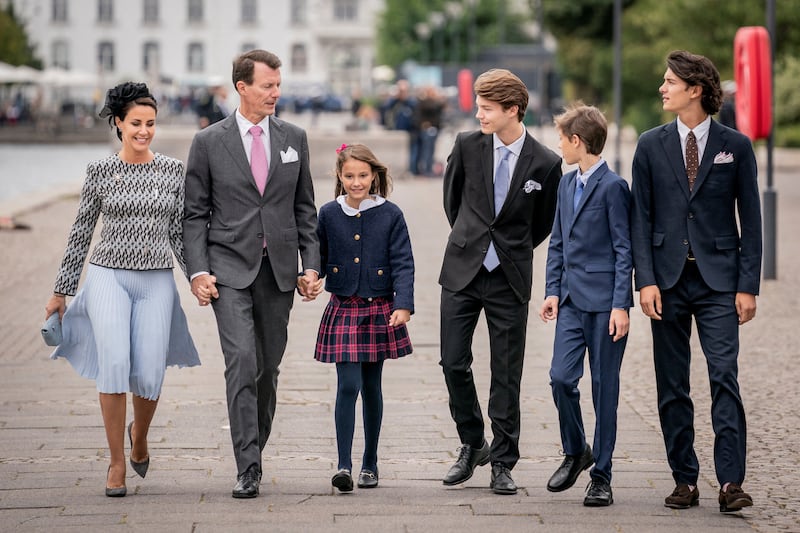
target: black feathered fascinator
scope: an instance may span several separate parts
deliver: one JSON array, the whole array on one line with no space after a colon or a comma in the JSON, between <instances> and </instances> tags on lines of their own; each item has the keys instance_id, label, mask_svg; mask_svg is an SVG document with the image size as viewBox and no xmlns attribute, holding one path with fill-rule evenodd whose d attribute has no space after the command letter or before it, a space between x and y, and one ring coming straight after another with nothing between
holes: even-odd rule
<instances>
[{"instance_id":1,"label":"black feathered fascinator","mask_svg":"<svg viewBox=\"0 0 800 533\"><path fill-rule=\"evenodd\" d=\"M128 82L124 82L108 90L107 92L104 106L99 114L99 118L107 118L110 126L115 127L114 117L124 117L125 111L129 104L141 98L148 98L156 102L145 83Z\"/></svg>"}]
</instances>

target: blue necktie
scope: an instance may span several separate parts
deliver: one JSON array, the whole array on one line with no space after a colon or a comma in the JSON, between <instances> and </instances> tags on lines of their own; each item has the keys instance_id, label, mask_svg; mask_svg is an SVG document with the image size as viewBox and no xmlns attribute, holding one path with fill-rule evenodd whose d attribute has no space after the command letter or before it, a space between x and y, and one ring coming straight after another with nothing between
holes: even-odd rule
<instances>
[{"instance_id":1,"label":"blue necktie","mask_svg":"<svg viewBox=\"0 0 800 533\"><path fill-rule=\"evenodd\" d=\"M580 178L576 178L576 187L574 195L574 212L576 211L583 193L584 186L583 182Z\"/></svg>"},{"instance_id":2,"label":"blue necktie","mask_svg":"<svg viewBox=\"0 0 800 533\"><path fill-rule=\"evenodd\" d=\"M499 149L501 158L496 170L494 180L494 195L495 217L501 209L508 192L510 179L510 175L508 161L508 157L511 151L502 145ZM489 247L483 263L484 267L490 272L496 268L500 263L494 244L490 241Z\"/></svg>"}]
</instances>

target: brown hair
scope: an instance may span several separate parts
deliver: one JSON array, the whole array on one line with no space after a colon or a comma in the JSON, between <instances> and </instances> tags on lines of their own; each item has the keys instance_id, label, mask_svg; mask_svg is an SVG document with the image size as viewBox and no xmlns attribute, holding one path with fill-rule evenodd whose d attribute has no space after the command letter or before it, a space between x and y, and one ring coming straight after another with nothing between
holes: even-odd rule
<instances>
[{"instance_id":1,"label":"brown hair","mask_svg":"<svg viewBox=\"0 0 800 533\"><path fill-rule=\"evenodd\" d=\"M253 84L254 63L263 63L273 69L277 69L281 67L282 63L278 56L265 50L255 49L244 53L239 56L233 61L232 78L234 89L238 81L242 81L247 85Z\"/></svg>"},{"instance_id":2,"label":"brown hair","mask_svg":"<svg viewBox=\"0 0 800 533\"><path fill-rule=\"evenodd\" d=\"M564 136L570 138L576 134L584 144L589 154L600 155L606 142L607 134L607 122L603 113L594 106L586 105L579 101L566 107L563 113L554 117L554 123Z\"/></svg>"},{"instance_id":3,"label":"brown hair","mask_svg":"<svg viewBox=\"0 0 800 533\"><path fill-rule=\"evenodd\" d=\"M722 92L719 72L709 58L681 50L670 52L666 60L667 66L676 76L691 86L698 86L702 88L701 104L704 111L710 115L714 115L719 111L722 101Z\"/></svg>"},{"instance_id":4,"label":"brown hair","mask_svg":"<svg viewBox=\"0 0 800 533\"><path fill-rule=\"evenodd\" d=\"M500 104L505 111L514 105L518 106L517 116L520 122L524 119L528 104L529 97L527 88L520 78L508 70L504 69L491 69L478 76L474 83L474 90L477 95Z\"/></svg>"},{"instance_id":5,"label":"brown hair","mask_svg":"<svg viewBox=\"0 0 800 533\"><path fill-rule=\"evenodd\" d=\"M346 193L339 178L344 164L347 160L352 159L358 160L369 164L375 176L371 184L369 194L377 194L385 198L387 198L392 188L392 181L386 166L378 160L371 150L365 145L356 143L347 145L343 144L337 151L337 157L335 171L336 178L335 191L336 197Z\"/></svg>"}]
</instances>

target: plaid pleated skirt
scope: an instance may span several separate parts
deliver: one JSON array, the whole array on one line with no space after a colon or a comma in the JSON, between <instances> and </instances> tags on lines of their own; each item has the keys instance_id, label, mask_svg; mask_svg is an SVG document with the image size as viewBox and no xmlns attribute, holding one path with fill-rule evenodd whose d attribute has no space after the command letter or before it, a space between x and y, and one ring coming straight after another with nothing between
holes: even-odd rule
<instances>
[{"instance_id":1,"label":"plaid pleated skirt","mask_svg":"<svg viewBox=\"0 0 800 533\"><path fill-rule=\"evenodd\" d=\"M343 362L375 362L387 359L394 359L410 354L413 350L405 323L396 327L389 326L392 299L381 297L369 299L353 296L342 298L332 293L321 320L315 351L315 359L322 362L338 363Z\"/></svg>"}]
</instances>

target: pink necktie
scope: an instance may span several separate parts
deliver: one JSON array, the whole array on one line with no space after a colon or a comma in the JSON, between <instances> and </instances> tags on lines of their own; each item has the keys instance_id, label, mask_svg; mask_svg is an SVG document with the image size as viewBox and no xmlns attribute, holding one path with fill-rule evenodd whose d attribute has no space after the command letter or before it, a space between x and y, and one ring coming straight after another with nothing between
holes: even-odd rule
<instances>
[{"instance_id":1,"label":"pink necktie","mask_svg":"<svg viewBox=\"0 0 800 533\"><path fill-rule=\"evenodd\" d=\"M267 180L268 172L268 164L263 142L260 137L263 131L260 126L252 126L249 131L252 136L251 161L251 169L255 182L260 193L263 194Z\"/></svg>"}]
</instances>

